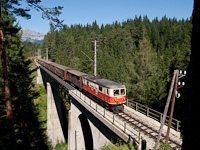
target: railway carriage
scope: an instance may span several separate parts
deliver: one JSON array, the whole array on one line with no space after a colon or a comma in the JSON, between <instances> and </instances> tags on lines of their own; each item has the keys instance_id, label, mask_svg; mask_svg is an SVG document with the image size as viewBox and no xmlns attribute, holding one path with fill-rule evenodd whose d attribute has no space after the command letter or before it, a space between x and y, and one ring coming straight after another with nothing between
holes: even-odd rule
<instances>
[{"instance_id":1,"label":"railway carriage","mask_svg":"<svg viewBox=\"0 0 200 150\"><path fill-rule=\"evenodd\" d=\"M87 74L84 73L76 70L68 70L67 73L67 81L71 83L72 85L77 87L78 88L80 89L78 90L82 90L83 84L82 76L86 76Z\"/></svg>"},{"instance_id":2,"label":"railway carriage","mask_svg":"<svg viewBox=\"0 0 200 150\"><path fill-rule=\"evenodd\" d=\"M48 62L49 66L49 70L55 73L56 67L56 63L50 62Z\"/></svg>"},{"instance_id":3,"label":"railway carriage","mask_svg":"<svg viewBox=\"0 0 200 150\"><path fill-rule=\"evenodd\" d=\"M49 61L43 61L42 59L43 65L44 67L50 70L50 63L53 63Z\"/></svg>"},{"instance_id":4,"label":"railway carriage","mask_svg":"<svg viewBox=\"0 0 200 150\"><path fill-rule=\"evenodd\" d=\"M56 64L56 66L55 70L56 68L55 73L56 74L62 78L63 80L67 80L67 71L69 70L73 70L69 67L67 67L62 65Z\"/></svg>"}]
</instances>

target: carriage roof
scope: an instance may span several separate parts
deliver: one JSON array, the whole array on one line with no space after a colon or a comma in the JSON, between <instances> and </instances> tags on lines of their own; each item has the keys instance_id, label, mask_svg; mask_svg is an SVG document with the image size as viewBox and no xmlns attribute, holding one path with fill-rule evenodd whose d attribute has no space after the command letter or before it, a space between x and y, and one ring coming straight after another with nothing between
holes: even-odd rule
<instances>
[{"instance_id":1,"label":"carriage roof","mask_svg":"<svg viewBox=\"0 0 200 150\"><path fill-rule=\"evenodd\" d=\"M108 80L103 78L97 77L91 76L93 75L87 75L89 76L84 76L82 77L92 82L104 87L111 88L125 88L125 84L124 86L123 84Z\"/></svg>"}]
</instances>

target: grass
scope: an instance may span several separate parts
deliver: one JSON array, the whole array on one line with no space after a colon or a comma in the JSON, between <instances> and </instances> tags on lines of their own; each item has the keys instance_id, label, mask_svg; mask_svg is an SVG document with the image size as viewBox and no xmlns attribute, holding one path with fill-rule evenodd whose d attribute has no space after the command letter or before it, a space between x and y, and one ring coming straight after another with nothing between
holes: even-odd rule
<instances>
[{"instance_id":1,"label":"grass","mask_svg":"<svg viewBox=\"0 0 200 150\"><path fill-rule=\"evenodd\" d=\"M39 97L36 99L34 101L35 106L37 107L39 111L38 119L41 123L42 121L41 127L44 129L46 129L47 125L47 99L46 90L43 84L39 84L41 85L37 85L33 88L36 88L33 90L35 90L39 93Z\"/></svg>"},{"instance_id":2,"label":"grass","mask_svg":"<svg viewBox=\"0 0 200 150\"><path fill-rule=\"evenodd\" d=\"M173 150L172 146L171 148L167 143L162 143L158 149L159 150Z\"/></svg>"},{"instance_id":3,"label":"grass","mask_svg":"<svg viewBox=\"0 0 200 150\"><path fill-rule=\"evenodd\" d=\"M60 143L55 146L55 150L67 150L67 146L68 147L66 142L62 142Z\"/></svg>"},{"instance_id":4,"label":"grass","mask_svg":"<svg viewBox=\"0 0 200 150\"><path fill-rule=\"evenodd\" d=\"M131 145L124 143L118 143L114 144L107 144L101 148L99 149L102 150L136 150L134 146L132 145Z\"/></svg>"}]
</instances>

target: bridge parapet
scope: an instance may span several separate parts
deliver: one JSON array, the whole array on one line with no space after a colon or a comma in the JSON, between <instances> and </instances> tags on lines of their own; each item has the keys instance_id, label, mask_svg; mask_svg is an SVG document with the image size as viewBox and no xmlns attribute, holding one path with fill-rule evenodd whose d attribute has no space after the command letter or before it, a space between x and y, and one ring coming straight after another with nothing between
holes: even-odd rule
<instances>
[{"instance_id":1,"label":"bridge parapet","mask_svg":"<svg viewBox=\"0 0 200 150\"><path fill-rule=\"evenodd\" d=\"M37 62L36 64L37 66L37 70L36 83L39 84L43 84L43 81L40 69L39 65L40 66Z\"/></svg>"},{"instance_id":2,"label":"bridge parapet","mask_svg":"<svg viewBox=\"0 0 200 150\"><path fill-rule=\"evenodd\" d=\"M133 108L133 109L142 114L146 116L151 118L156 121L160 124L160 121L161 123L163 117L163 113L157 111L141 104L132 100L128 100L128 99L126 100L130 103L127 103L129 107ZM175 130L173 130L171 131L175 133L173 134L177 134L177 137L178 135L180 139L180 131L181 125L181 121L180 121L176 119L172 118L172 124L171 128ZM167 116L166 122L168 122L169 118L169 116Z\"/></svg>"}]
</instances>

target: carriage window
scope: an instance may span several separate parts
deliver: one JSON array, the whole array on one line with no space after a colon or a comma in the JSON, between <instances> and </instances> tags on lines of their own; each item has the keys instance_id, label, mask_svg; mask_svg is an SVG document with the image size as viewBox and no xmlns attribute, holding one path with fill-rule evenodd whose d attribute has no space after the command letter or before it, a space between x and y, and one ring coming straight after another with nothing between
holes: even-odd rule
<instances>
[{"instance_id":1,"label":"carriage window","mask_svg":"<svg viewBox=\"0 0 200 150\"><path fill-rule=\"evenodd\" d=\"M94 88L94 83L90 82L89 85L90 87Z\"/></svg>"},{"instance_id":2,"label":"carriage window","mask_svg":"<svg viewBox=\"0 0 200 150\"><path fill-rule=\"evenodd\" d=\"M99 86L99 91L103 92L102 91L102 87L100 86Z\"/></svg>"},{"instance_id":3,"label":"carriage window","mask_svg":"<svg viewBox=\"0 0 200 150\"><path fill-rule=\"evenodd\" d=\"M114 96L118 96L119 94L119 90L114 90Z\"/></svg>"},{"instance_id":4,"label":"carriage window","mask_svg":"<svg viewBox=\"0 0 200 150\"><path fill-rule=\"evenodd\" d=\"M83 79L83 83L86 84L87 83L85 79Z\"/></svg>"},{"instance_id":5,"label":"carriage window","mask_svg":"<svg viewBox=\"0 0 200 150\"><path fill-rule=\"evenodd\" d=\"M96 90L99 89L97 84L94 84L94 87Z\"/></svg>"},{"instance_id":6,"label":"carriage window","mask_svg":"<svg viewBox=\"0 0 200 150\"><path fill-rule=\"evenodd\" d=\"M125 89L121 89L121 95L125 95Z\"/></svg>"}]
</instances>

